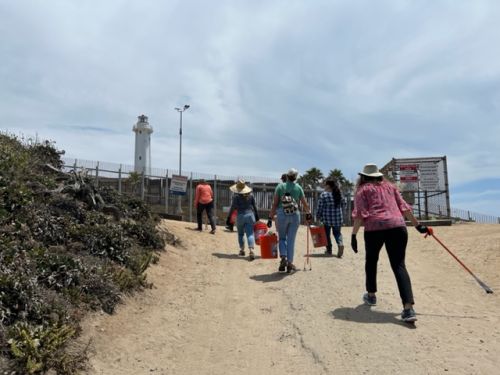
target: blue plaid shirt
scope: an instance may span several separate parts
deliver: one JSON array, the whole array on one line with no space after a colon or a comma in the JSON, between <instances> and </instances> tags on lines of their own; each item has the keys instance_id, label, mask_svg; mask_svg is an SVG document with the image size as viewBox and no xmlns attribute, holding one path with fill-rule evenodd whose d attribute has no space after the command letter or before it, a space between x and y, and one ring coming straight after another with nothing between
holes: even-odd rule
<instances>
[{"instance_id":1,"label":"blue plaid shirt","mask_svg":"<svg viewBox=\"0 0 500 375\"><path fill-rule=\"evenodd\" d=\"M319 198L318 205L316 213L316 218L326 225L336 227L341 227L343 223L342 209L343 207L343 201L342 198L338 205L335 205L333 193L324 191L326 192L322 192Z\"/></svg>"}]
</instances>

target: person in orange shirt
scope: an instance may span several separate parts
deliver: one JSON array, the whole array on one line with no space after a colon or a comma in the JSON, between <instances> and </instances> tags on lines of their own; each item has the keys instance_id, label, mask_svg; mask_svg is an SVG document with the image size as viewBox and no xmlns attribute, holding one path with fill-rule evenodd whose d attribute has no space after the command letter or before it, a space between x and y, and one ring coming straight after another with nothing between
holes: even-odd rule
<instances>
[{"instance_id":1,"label":"person in orange shirt","mask_svg":"<svg viewBox=\"0 0 500 375\"><path fill-rule=\"evenodd\" d=\"M205 209L211 226L211 234L215 234L216 230L215 220L213 215L214 207L214 197L212 189L210 185L202 178L196 188L195 193L194 205L197 211L197 223L198 225L197 230L202 232L202 214Z\"/></svg>"}]
</instances>

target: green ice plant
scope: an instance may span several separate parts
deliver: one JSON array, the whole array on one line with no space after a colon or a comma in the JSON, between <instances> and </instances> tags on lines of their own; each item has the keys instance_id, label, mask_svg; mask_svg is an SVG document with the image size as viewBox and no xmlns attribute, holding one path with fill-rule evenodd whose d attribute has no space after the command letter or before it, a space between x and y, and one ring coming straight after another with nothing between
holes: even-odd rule
<instances>
[{"instance_id":1,"label":"green ice plant","mask_svg":"<svg viewBox=\"0 0 500 375\"><path fill-rule=\"evenodd\" d=\"M10 353L27 374L35 374L47 370L48 364L53 363L61 363L64 359L64 355L61 357L63 346L74 336L76 332L75 328L67 324L57 325L39 325L33 326L25 322L20 322L9 328L8 335L8 343L10 347Z\"/></svg>"}]
</instances>

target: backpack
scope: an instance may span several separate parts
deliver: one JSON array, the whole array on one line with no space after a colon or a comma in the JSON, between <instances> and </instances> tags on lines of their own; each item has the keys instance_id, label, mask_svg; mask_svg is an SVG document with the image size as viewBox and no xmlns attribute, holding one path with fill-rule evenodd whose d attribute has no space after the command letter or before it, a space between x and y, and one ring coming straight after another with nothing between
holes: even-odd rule
<instances>
[{"instance_id":1,"label":"backpack","mask_svg":"<svg viewBox=\"0 0 500 375\"><path fill-rule=\"evenodd\" d=\"M294 214L298 209L298 205L294 198L291 196L290 192L285 191L284 195L281 198L281 202L283 210L285 214L290 215Z\"/></svg>"}]
</instances>

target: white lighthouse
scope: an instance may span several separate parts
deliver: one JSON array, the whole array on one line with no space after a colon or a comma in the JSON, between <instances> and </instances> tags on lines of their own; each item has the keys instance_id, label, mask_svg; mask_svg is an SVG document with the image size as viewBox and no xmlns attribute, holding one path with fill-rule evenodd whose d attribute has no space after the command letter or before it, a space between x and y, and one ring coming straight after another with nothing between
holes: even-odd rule
<instances>
[{"instance_id":1,"label":"white lighthouse","mask_svg":"<svg viewBox=\"0 0 500 375\"><path fill-rule=\"evenodd\" d=\"M144 115L139 115L137 123L133 126L133 130L135 133L135 155L134 170L139 173L143 173L143 172L147 175L151 175L151 157L150 136L153 130L148 121L148 117Z\"/></svg>"}]
</instances>

